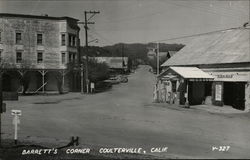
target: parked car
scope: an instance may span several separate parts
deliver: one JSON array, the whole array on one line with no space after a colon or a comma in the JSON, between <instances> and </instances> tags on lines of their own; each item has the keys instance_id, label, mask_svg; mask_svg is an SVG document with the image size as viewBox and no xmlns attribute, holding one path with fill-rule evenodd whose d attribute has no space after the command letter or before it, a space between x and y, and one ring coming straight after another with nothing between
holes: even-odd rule
<instances>
[{"instance_id":1,"label":"parked car","mask_svg":"<svg viewBox=\"0 0 250 160\"><path fill-rule=\"evenodd\" d=\"M119 84L120 82L120 80L116 77L110 77L110 78L104 81L105 82L107 82L113 84Z\"/></svg>"},{"instance_id":2,"label":"parked car","mask_svg":"<svg viewBox=\"0 0 250 160\"><path fill-rule=\"evenodd\" d=\"M126 75L120 75L119 79L121 83L127 83L128 81L128 79Z\"/></svg>"},{"instance_id":3,"label":"parked car","mask_svg":"<svg viewBox=\"0 0 250 160\"><path fill-rule=\"evenodd\" d=\"M128 81L128 79L126 75L115 75L111 76L108 80L105 80L105 82L110 82L112 84L127 83Z\"/></svg>"}]
</instances>

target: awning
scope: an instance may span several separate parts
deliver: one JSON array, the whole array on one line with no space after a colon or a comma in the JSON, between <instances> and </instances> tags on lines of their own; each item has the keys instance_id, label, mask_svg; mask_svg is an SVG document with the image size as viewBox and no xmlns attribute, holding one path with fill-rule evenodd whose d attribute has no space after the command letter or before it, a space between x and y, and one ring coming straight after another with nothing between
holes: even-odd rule
<instances>
[{"instance_id":1,"label":"awning","mask_svg":"<svg viewBox=\"0 0 250 160\"><path fill-rule=\"evenodd\" d=\"M169 67L169 69L165 71L165 77L169 72L171 75L171 71L177 74L183 78L183 79L187 79L191 81L211 81L215 78L214 77L205 72L200 69L196 67ZM163 74L162 77L164 77Z\"/></svg>"}]
</instances>

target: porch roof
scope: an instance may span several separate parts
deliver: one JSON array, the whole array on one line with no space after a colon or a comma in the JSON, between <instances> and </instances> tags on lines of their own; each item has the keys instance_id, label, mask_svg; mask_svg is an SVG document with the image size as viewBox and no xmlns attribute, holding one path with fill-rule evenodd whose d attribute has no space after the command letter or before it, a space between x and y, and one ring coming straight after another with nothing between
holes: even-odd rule
<instances>
[{"instance_id":1,"label":"porch roof","mask_svg":"<svg viewBox=\"0 0 250 160\"><path fill-rule=\"evenodd\" d=\"M205 72L200 69L196 67L169 67L166 71L159 75L159 77L166 77L166 74L171 72L168 71L172 71L171 70L176 73L180 76L185 79L196 80L213 80L214 78L214 77ZM171 78L172 75L171 74L169 78Z\"/></svg>"}]
</instances>

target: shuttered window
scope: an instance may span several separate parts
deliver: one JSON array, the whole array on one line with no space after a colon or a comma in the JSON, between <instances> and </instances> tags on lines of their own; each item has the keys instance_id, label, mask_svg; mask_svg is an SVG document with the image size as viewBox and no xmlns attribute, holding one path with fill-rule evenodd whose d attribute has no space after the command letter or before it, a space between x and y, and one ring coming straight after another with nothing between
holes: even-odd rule
<instances>
[{"instance_id":1,"label":"shuttered window","mask_svg":"<svg viewBox=\"0 0 250 160\"><path fill-rule=\"evenodd\" d=\"M37 34L37 43L38 45L42 45L43 43L43 34Z\"/></svg>"},{"instance_id":2,"label":"shuttered window","mask_svg":"<svg viewBox=\"0 0 250 160\"><path fill-rule=\"evenodd\" d=\"M20 32L16 32L16 44L21 44L22 42L22 33Z\"/></svg>"},{"instance_id":3,"label":"shuttered window","mask_svg":"<svg viewBox=\"0 0 250 160\"><path fill-rule=\"evenodd\" d=\"M61 34L61 45L64 46L65 46L66 42L66 36L63 32L63 34Z\"/></svg>"},{"instance_id":4,"label":"shuttered window","mask_svg":"<svg viewBox=\"0 0 250 160\"><path fill-rule=\"evenodd\" d=\"M21 63L22 61L22 52L21 51L17 51L16 54L16 63Z\"/></svg>"},{"instance_id":5,"label":"shuttered window","mask_svg":"<svg viewBox=\"0 0 250 160\"><path fill-rule=\"evenodd\" d=\"M37 52L37 63L42 63L43 61L43 52Z\"/></svg>"},{"instance_id":6,"label":"shuttered window","mask_svg":"<svg viewBox=\"0 0 250 160\"><path fill-rule=\"evenodd\" d=\"M64 52L61 53L61 58L62 64L65 64L66 62L66 53Z\"/></svg>"}]
</instances>

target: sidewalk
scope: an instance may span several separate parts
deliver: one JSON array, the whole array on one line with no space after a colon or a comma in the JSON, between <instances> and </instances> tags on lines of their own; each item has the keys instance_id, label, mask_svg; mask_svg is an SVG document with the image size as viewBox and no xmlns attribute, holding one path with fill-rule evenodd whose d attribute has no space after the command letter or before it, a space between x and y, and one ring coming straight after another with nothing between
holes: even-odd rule
<instances>
[{"instance_id":1,"label":"sidewalk","mask_svg":"<svg viewBox=\"0 0 250 160\"><path fill-rule=\"evenodd\" d=\"M227 105L222 106L206 105L193 105L195 106L190 106L190 108L194 108L196 109L203 110L207 111L211 113L219 113L228 114L243 113L247 113L250 111L245 111L236 109L231 106L227 106Z\"/></svg>"},{"instance_id":2,"label":"sidewalk","mask_svg":"<svg viewBox=\"0 0 250 160\"><path fill-rule=\"evenodd\" d=\"M162 103L152 103L152 106L156 106L165 108L166 107L170 109L181 110L192 110L203 111L211 113L226 114L238 114L247 113L250 111L246 110L246 111L236 109L231 106L226 105L222 106L206 105L191 105L190 108L185 108L182 106L174 104Z\"/></svg>"}]
</instances>

